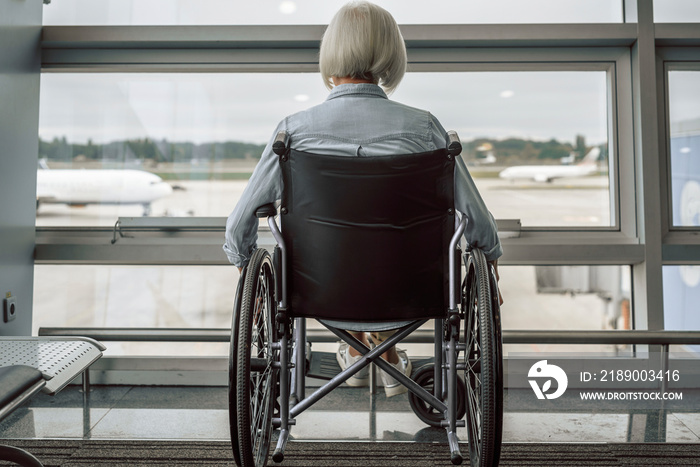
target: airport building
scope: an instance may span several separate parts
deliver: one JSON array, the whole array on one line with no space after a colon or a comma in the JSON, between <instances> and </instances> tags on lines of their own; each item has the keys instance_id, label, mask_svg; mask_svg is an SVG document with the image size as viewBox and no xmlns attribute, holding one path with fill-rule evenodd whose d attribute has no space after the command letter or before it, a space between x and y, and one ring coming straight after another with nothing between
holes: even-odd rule
<instances>
[{"instance_id":1,"label":"airport building","mask_svg":"<svg viewBox=\"0 0 700 467\"><path fill-rule=\"evenodd\" d=\"M329 94L319 74L319 46L328 22L345 2L315 0L247 2L215 0L8 0L0 2L0 289L2 300L0 386L0 444L24 447L47 465L68 465L70 456L86 456L80 465L232 465L229 403L231 332L236 293L244 279L222 250L226 225L279 121L325 101ZM584 465L626 465L700 465L700 215L700 2L689 0L436 0L432 2L375 0L395 17L405 41L408 61L406 77L388 98L429 112L460 136L462 161L496 223L504 255L498 261L502 338L501 465L562 465L576 458ZM437 445L448 444L444 429L429 426L412 411L407 395L389 398L375 387L380 369L372 365L370 387L342 386L303 415L291 431L289 458L279 465L321 465L338 455L366 465L428 465L424 459L450 459ZM87 369L69 377L52 396L34 392L21 401L7 387L2 366L41 364L44 341L62 358L75 359L64 347L74 341L96 343ZM416 368L430 361L436 348L431 319L402 343ZM310 317L305 322L310 349L326 356L336 353L339 338ZM530 373L543 361L566 373L565 384L555 375L539 386ZM278 240L273 229L261 218L257 246L272 252ZM332 377L309 357L308 392ZM309 464L315 446L330 453ZM457 429L461 441L468 439L469 426ZM357 457L357 445L371 453L369 459Z\"/></svg>"}]
</instances>

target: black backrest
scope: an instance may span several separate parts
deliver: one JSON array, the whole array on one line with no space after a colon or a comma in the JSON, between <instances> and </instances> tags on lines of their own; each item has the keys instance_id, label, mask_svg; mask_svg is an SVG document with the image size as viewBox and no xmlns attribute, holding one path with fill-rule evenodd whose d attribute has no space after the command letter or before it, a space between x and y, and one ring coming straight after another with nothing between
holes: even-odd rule
<instances>
[{"instance_id":1,"label":"black backrest","mask_svg":"<svg viewBox=\"0 0 700 467\"><path fill-rule=\"evenodd\" d=\"M375 157L350 157L317 155L291 150L280 158L284 184L281 211L282 234L288 249L289 302L293 316L360 321L383 321L443 317L448 307L448 247L454 228L454 159L442 149L428 153Z\"/></svg>"}]
</instances>

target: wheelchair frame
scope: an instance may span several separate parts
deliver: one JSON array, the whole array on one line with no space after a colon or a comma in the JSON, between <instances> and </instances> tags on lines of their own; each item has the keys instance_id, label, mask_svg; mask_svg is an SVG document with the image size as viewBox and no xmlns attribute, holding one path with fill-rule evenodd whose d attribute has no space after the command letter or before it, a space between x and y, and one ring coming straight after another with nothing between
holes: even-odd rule
<instances>
[{"instance_id":1,"label":"wheelchair frame","mask_svg":"<svg viewBox=\"0 0 700 467\"><path fill-rule=\"evenodd\" d=\"M275 219L278 210L273 204L258 208L257 217L265 217L276 241L274 260L266 250L257 249L241 275L234 305L229 372L229 410L233 455L238 466L262 467L267 463L272 430L280 430L272 460L282 462L291 427L296 424L296 417L363 368L372 362L407 387L412 408L421 419L430 425L445 427L453 465L464 462L456 432L458 427L467 428L470 464L474 467L496 466L500 457L503 405L502 347L498 290L494 272L479 249L473 249L465 253L466 276L460 287L460 239L468 223L465 217L458 221L449 246L449 307L443 319L435 319L435 359L432 370L432 391L428 390L381 358L382 354L424 324L429 319L418 319L402 327L384 342L370 349L346 331L323 323L330 331L356 349L363 357L307 396L305 384L306 368L306 333L305 318L293 318L288 311L287 247ZM466 422L460 413L458 371L464 371ZM449 132L450 154L456 157L462 150L455 132ZM273 148L281 156L286 152L286 133L280 133ZM430 375L424 373L423 384L430 385ZM459 339L464 321L464 341Z\"/></svg>"}]
</instances>

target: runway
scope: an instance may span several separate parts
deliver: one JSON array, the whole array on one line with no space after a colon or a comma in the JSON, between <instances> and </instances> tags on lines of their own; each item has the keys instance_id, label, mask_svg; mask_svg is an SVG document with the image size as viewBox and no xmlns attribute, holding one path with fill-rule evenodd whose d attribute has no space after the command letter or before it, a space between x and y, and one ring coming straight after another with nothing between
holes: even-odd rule
<instances>
[{"instance_id":1,"label":"runway","mask_svg":"<svg viewBox=\"0 0 700 467\"><path fill-rule=\"evenodd\" d=\"M475 178L475 183L488 208L497 219L520 219L523 226L538 227L606 227L614 224L610 217L610 194L607 177L597 176L577 179L562 179L547 183L539 183L528 181L509 181L496 178ZM152 216L187 217L201 216L206 217L228 217L247 184L246 180L182 180L168 181L175 189L171 195L156 201L152 205ZM118 217L137 217L143 215L143 208L138 205L89 205L85 207L69 207L65 205L42 204L38 209L37 226L113 226Z\"/></svg>"}]
</instances>

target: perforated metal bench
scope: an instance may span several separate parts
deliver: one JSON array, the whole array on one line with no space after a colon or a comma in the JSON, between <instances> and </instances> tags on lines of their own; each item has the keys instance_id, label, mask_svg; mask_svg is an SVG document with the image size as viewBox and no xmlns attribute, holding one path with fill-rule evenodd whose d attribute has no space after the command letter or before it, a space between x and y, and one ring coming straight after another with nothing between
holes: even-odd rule
<instances>
[{"instance_id":1,"label":"perforated metal bench","mask_svg":"<svg viewBox=\"0 0 700 467\"><path fill-rule=\"evenodd\" d=\"M0 337L0 421L40 391L53 396L78 376L83 375L83 388L85 392L89 391L89 367L102 356L102 352L107 349L100 343L90 338L66 337ZM6 460L28 467L42 467L41 462L28 452L15 447L0 445L0 460Z\"/></svg>"}]
</instances>

